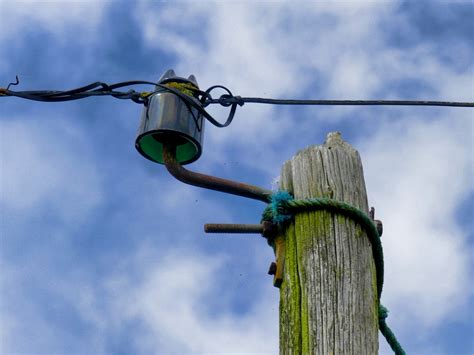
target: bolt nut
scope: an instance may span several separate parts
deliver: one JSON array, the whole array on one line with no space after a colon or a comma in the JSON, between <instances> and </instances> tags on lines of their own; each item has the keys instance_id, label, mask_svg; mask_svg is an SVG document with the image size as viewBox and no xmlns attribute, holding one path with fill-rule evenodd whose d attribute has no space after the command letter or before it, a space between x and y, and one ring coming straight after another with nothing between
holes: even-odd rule
<instances>
[{"instance_id":1,"label":"bolt nut","mask_svg":"<svg viewBox=\"0 0 474 355\"><path fill-rule=\"evenodd\" d=\"M268 272L269 275L274 275L276 274L277 264L274 262L273 261L270 265Z\"/></svg>"},{"instance_id":2,"label":"bolt nut","mask_svg":"<svg viewBox=\"0 0 474 355\"><path fill-rule=\"evenodd\" d=\"M380 237L381 235L382 237L383 230L383 226L382 221L378 220L374 220L374 222L376 226L377 231Z\"/></svg>"},{"instance_id":3,"label":"bolt nut","mask_svg":"<svg viewBox=\"0 0 474 355\"><path fill-rule=\"evenodd\" d=\"M268 240L269 240L273 239L276 235L278 228L279 227L275 224L269 221L263 221L262 224L263 229L262 236Z\"/></svg>"}]
</instances>

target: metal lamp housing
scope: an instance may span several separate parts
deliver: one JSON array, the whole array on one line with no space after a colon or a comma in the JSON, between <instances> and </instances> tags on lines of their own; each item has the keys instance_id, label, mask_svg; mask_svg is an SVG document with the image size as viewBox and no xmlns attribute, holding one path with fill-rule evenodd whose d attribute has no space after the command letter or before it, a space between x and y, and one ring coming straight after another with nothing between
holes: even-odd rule
<instances>
[{"instance_id":1,"label":"metal lamp housing","mask_svg":"<svg viewBox=\"0 0 474 355\"><path fill-rule=\"evenodd\" d=\"M174 94L163 89L155 93L150 96L147 104L144 108L141 116L141 120L135 144L137 150L146 158L157 163L164 164L163 155L163 144L171 144L176 146L176 160L181 164L188 164L197 160L200 156L202 152L202 145L204 122L203 118L197 109L185 103L181 98ZM160 81L160 84L175 82L186 82L196 85L192 82L182 78L174 78ZM196 98L196 104L200 104Z\"/></svg>"}]
</instances>

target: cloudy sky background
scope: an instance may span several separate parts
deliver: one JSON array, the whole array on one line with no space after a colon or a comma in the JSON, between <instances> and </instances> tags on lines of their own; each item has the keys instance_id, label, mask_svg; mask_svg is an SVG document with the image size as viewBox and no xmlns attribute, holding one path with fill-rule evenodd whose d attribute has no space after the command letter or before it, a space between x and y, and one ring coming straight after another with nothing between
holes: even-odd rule
<instances>
[{"instance_id":1,"label":"cloudy sky background","mask_svg":"<svg viewBox=\"0 0 474 355\"><path fill-rule=\"evenodd\" d=\"M169 175L164 168L141 157L133 146L142 107L132 102L101 97L66 103L48 104L0 97L0 341L0 353L64 353L278 353L278 294L266 272L273 252L258 236L206 236L201 228L204 223L258 223L263 204L181 184ZM21 82L16 90L69 89L97 81L156 80L169 67L182 76L195 74L201 88L223 83L237 95L282 98L349 99L419 99L473 101L474 7L471 1L443 2L342 2L318 4L310 2L263 2L53 1L0 1L0 86L5 87L18 73ZM409 354L467 354L473 351L473 290L471 284L473 264L473 109L457 108L372 107L280 107L248 104L239 109L232 126L221 130L207 124L202 158L189 167L195 170L271 188L285 160L310 144L322 144L328 132L337 131L360 152L363 161L369 201L383 221L386 277L382 301L390 310L388 321ZM391 354L384 340L380 340L381 354ZM210 109L222 118L226 110Z\"/></svg>"}]
</instances>

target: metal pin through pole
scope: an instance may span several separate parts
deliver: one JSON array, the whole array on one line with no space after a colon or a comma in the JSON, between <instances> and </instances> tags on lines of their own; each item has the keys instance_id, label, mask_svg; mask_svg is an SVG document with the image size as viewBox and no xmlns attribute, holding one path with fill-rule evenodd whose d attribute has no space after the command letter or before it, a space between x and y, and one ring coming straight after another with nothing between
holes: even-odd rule
<instances>
[{"instance_id":1,"label":"metal pin through pole","mask_svg":"<svg viewBox=\"0 0 474 355\"><path fill-rule=\"evenodd\" d=\"M269 239L275 238L278 226L268 221L264 221L260 224L221 224L223 223L205 224L204 227L204 231L207 233L214 233L245 234L261 234L264 238Z\"/></svg>"},{"instance_id":2,"label":"metal pin through pole","mask_svg":"<svg viewBox=\"0 0 474 355\"><path fill-rule=\"evenodd\" d=\"M246 234L262 234L264 229L262 224L204 224L204 231L207 233L226 233L235 234L239 233Z\"/></svg>"}]
</instances>

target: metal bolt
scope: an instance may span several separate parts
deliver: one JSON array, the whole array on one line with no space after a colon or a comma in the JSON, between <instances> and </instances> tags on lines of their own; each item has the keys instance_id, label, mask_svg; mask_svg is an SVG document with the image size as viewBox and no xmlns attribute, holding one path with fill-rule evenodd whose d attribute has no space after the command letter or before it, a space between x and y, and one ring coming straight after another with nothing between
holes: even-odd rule
<instances>
[{"instance_id":1,"label":"metal bolt","mask_svg":"<svg viewBox=\"0 0 474 355\"><path fill-rule=\"evenodd\" d=\"M264 227L260 224L205 224L204 229L206 233L230 233L234 234L238 233L247 234L259 234L264 232Z\"/></svg>"},{"instance_id":2,"label":"metal bolt","mask_svg":"<svg viewBox=\"0 0 474 355\"><path fill-rule=\"evenodd\" d=\"M382 237L383 230L383 226L382 221L378 220L374 220L374 222L376 226L377 231L380 237L381 235Z\"/></svg>"},{"instance_id":3,"label":"metal bolt","mask_svg":"<svg viewBox=\"0 0 474 355\"><path fill-rule=\"evenodd\" d=\"M375 208L373 207L371 207L369 213L369 217L371 218L375 225L380 238L381 235L382 237L383 229L383 225L381 221L379 220L375 220Z\"/></svg>"},{"instance_id":4,"label":"metal bolt","mask_svg":"<svg viewBox=\"0 0 474 355\"><path fill-rule=\"evenodd\" d=\"M269 275L275 275L276 273L277 268L277 264L274 262L273 261L270 265L268 272Z\"/></svg>"}]
</instances>

